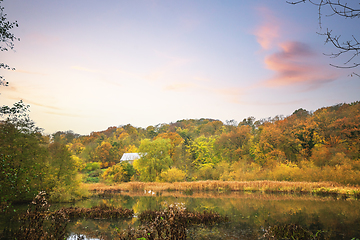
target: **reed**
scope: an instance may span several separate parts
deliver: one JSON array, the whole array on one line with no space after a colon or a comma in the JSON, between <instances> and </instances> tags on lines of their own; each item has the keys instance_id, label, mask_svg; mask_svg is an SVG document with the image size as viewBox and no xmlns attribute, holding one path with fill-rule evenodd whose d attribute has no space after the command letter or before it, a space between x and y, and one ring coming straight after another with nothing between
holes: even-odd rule
<instances>
[{"instance_id":1,"label":"reed","mask_svg":"<svg viewBox=\"0 0 360 240\"><path fill-rule=\"evenodd\" d=\"M262 192L275 193L279 192L284 193L303 193L337 195L341 195L352 196L356 198L360 198L360 187L345 186L332 182L298 182L276 181L222 181L210 180L208 181L184 182L167 183L153 182L131 182L112 185L107 185L99 183L95 184L88 184L88 189L93 192L103 194L109 193L110 194L125 191L180 191L186 193L190 193L198 191L234 192L241 191L258 191Z\"/></svg>"},{"instance_id":2,"label":"reed","mask_svg":"<svg viewBox=\"0 0 360 240\"><path fill-rule=\"evenodd\" d=\"M118 234L119 239L147 239L151 240L156 239L160 240L171 239L187 239L187 228L191 225L203 224L204 225L211 225L222 222L227 222L228 218L213 212L196 212L188 211L183 204L177 203L168 206L163 210L158 211L148 210L139 214L139 219L142 224L138 229L130 228L125 231L119 231Z\"/></svg>"},{"instance_id":3,"label":"reed","mask_svg":"<svg viewBox=\"0 0 360 240\"><path fill-rule=\"evenodd\" d=\"M277 225L271 226L266 229L265 230L264 238L267 239L291 239L295 240L310 239L314 240L323 239L329 239L329 235L322 231L318 231L315 233L297 224L283 224L281 225Z\"/></svg>"},{"instance_id":4,"label":"reed","mask_svg":"<svg viewBox=\"0 0 360 240\"><path fill-rule=\"evenodd\" d=\"M117 208L105 205L101 205L99 206L95 206L91 208L80 208L74 207L64 208L49 214L51 215L55 215L59 212L63 212L66 216L67 218L72 219L84 218L91 219L108 219L125 218L129 218L133 217L134 213L133 209L129 209Z\"/></svg>"}]
</instances>

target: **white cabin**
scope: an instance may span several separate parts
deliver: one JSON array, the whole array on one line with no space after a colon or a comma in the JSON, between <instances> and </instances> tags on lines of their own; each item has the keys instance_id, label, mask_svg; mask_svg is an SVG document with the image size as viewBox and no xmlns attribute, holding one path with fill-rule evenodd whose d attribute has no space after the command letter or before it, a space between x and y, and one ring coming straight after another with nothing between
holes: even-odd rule
<instances>
[{"instance_id":1,"label":"white cabin","mask_svg":"<svg viewBox=\"0 0 360 240\"><path fill-rule=\"evenodd\" d=\"M120 162L126 161L130 163L131 164L133 164L134 160L140 159L140 155L137 153L124 153L120 160Z\"/></svg>"}]
</instances>

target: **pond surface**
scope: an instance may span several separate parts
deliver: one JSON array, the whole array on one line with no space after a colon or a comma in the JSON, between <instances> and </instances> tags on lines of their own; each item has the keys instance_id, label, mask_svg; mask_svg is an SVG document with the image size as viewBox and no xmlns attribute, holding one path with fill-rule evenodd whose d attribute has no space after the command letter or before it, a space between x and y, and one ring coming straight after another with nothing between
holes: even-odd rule
<instances>
[{"instance_id":1,"label":"pond surface","mask_svg":"<svg viewBox=\"0 0 360 240\"><path fill-rule=\"evenodd\" d=\"M360 201L352 199L337 199L333 197L319 197L306 195L250 193L216 193L195 193L188 195L176 192L164 192L160 193L148 192L128 193L122 193L96 197L71 204L57 204L52 206L52 210L71 206L88 208L101 204L106 204L110 206L134 209L135 215L132 219L104 220L96 220L80 219L72 221L68 224L68 239L76 239L75 235L80 235L88 239L96 239L100 237L104 239L112 239L115 231L125 229L129 226L139 226L136 214L149 209L155 210L164 209L165 204L184 203L187 209L194 211L213 211L229 217L230 221L226 223L221 223L214 226L196 226L189 229L188 233L189 239L263 239L264 231L269 226L280 225L290 223L295 223L315 233L324 230L331 239L360 239Z\"/></svg>"}]
</instances>

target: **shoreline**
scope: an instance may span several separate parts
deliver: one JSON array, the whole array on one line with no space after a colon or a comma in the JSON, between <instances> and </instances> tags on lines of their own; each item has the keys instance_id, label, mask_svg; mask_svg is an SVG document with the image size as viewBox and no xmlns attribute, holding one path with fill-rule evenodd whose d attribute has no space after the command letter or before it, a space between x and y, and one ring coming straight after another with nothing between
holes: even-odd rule
<instances>
[{"instance_id":1,"label":"shoreline","mask_svg":"<svg viewBox=\"0 0 360 240\"><path fill-rule=\"evenodd\" d=\"M101 183L83 184L89 191L98 194L105 194L118 193L122 191L128 192L145 191L151 191L158 192L165 191L169 192L176 191L184 192L186 194L191 194L194 192L216 192L220 193L233 192L253 192L276 193L303 193L308 194L341 196L346 199L348 197L353 197L360 200L360 187L346 186L337 183L329 182L297 182L275 181L270 181L266 180L262 181L228 181L206 180L208 181L184 182L165 183L157 182L130 182L108 185Z\"/></svg>"}]
</instances>

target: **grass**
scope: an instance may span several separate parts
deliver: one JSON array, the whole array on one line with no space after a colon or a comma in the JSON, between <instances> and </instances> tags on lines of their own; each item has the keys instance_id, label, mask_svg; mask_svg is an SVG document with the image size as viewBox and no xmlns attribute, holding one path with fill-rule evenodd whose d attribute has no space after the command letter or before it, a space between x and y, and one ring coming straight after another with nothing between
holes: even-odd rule
<instances>
[{"instance_id":1,"label":"grass","mask_svg":"<svg viewBox=\"0 0 360 240\"><path fill-rule=\"evenodd\" d=\"M151 182L130 182L118 184L108 185L101 183L85 184L89 190L98 193L113 193L125 191L152 191L156 192L163 191L178 191L186 193L189 192L196 192L207 191L223 193L224 192L238 192L243 191L257 192L257 191L269 193L307 193L317 195L335 195L353 197L359 199L360 197L360 187L345 186L337 183L329 182L297 182L275 181L220 181L210 180L208 181L184 182L167 183Z\"/></svg>"}]
</instances>

